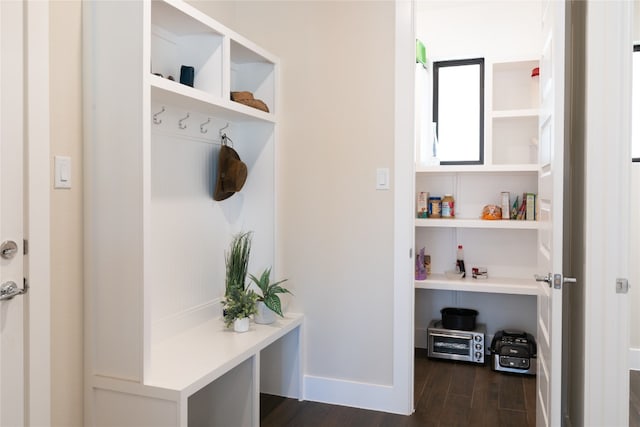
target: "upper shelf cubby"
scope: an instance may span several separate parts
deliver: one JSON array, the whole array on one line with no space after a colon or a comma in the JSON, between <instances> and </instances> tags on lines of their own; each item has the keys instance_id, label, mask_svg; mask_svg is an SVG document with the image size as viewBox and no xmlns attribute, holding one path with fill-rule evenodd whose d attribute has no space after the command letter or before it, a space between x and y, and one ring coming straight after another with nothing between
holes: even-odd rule
<instances>
[{"instance_id":1,"label":"upper shelf cubby","mask_svg":"<svg viewBox=\"0 0 640 427\"><path fill-rule=\"evenodd\" d=\"M493 64L493 111L518 110L530 110L539 108L538 91L539 85L537 76L532 76L532 71L539 66L538 60L531 60L527 61L497 62Z\"/></svg>"},{"instance_id":2,"label":"upper shelf cubby","mask_svg":"<svg viewBox=\"0 0 640 427\"><path fill-rule=\"evenodd\" d=\"M252 110L263 119L275 113L276 69L277 59L250 41L206 16L189 5L171 0L157 0L151 2L151 30L150 39L151 73L163 79L180 82L181 66L193 67L193 89L204 93L199 97L220 99L215 103L229 106L231 101L231 109L249 116L253 115ZM269 111L265 112L258 108L230 100L232 91L251 93L255 99L265 103Z\"/></svg>"},{"instance_id":3,"label":"upper shelf cubby","mask_svg":"<svg viewBox=\"0 0 640 427\"><path fill-rule=\"evenodd\" d=\"M231 69L230 86L230 91L247 91L252 93L255 99L263 101L267 106L270 112L275 112L275 87L276 81L275 62L275 58L271 58L266 52L262 52L261 49L249 42L238 37L233 37L230 42L230 65Z\"/></svg>"},{"instance_id":4,"label":"upper shelf cubby","mask_svg":"<svg viewBox=\"0 0 640 427\"><path fill-rule=\"evenodd\" d=\"M166 79L173 78L176 82L180 81L181 66L191 66L194 70L193 87L211 95L219 97L223 97L223 57L224 35L219 31L187 14L170 4L163 1L153 1L151 9L151 73L161 75Z\"/></svg>"}]
</instances>

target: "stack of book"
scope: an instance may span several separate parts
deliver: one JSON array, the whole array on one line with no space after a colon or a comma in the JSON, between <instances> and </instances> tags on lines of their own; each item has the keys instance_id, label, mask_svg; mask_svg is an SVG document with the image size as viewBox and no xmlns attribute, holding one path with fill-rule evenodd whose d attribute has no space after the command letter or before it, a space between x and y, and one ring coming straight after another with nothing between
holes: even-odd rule
<instances>
[{"instance_id":1,"label":"stack of book","mask_svg":"<svg viewBox=\"0 0 640 427\"><path fill-rule=\"evenodd\" d=\"M519 198L517 197L512 207L510 219L515 220L529 220L531 221L536 220L536 193L523 193L522 201L519 205Z\"/></svg>"}]
</instances>

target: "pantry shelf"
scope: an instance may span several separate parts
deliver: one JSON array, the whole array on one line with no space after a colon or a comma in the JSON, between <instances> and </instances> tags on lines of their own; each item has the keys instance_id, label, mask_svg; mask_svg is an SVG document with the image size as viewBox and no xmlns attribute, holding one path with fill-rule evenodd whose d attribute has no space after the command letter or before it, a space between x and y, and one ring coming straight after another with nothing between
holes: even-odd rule
<instances>
[{"instance_id":1,"label":"pantry shelf","mask_svg":"<svg viewBox=\"0 0 640 427\"><path fill-rule=\"evenodd\" d=\"M541 228L542 223L538 221L512 220L488 220L476 219L454 218L415 218L415 227L444 228L471 228L494 229L511 229L536 230Z\"/></svg>"},{"instance_id":2,"label":"pantry shelf","mask_svg":"<svg viewBox=\"0 0 640 427\"><path fill-rule=\"evenodd\" d=\"M527 295L538 295L538 286L534 279L504 278L475 279L471 278L455 279L448 279L445 275L439 274L432 274L428 280L415 280L415 288L420 289L441 290L475 292Z\"/></svg>"},{"instance_id":3,"label":"pantry shelf","mask_svg":"<svg viewBox=\"0 0 640 427\"><path fill-rule=\"evenodd\" d=\"M416 166L416 173L420 174L423 173L427 174L440 173L506 173L522 172L525 173L536 173L538 170L538 165L533 163L525 163L523 164L507 164L463 165L452 165Z\"/></svg>"},{"instance_id":4,"label":"pantry shelf","mask_svg":"<svg viewBox=\"0 0 640 427\"><path fill-rule=\"evenodd\" d=\"M539 109L516 109L514 110L496 110L492 112L493 118L507 118L528 117L538 117L539 113Z\"/></svg>"}]
</instances>

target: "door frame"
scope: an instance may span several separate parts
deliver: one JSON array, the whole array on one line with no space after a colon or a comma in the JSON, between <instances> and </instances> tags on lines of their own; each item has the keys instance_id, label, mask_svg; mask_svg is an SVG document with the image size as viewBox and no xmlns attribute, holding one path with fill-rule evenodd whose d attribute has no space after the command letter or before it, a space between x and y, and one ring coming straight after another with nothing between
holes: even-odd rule
<instances>
[{"instance_id":1,"label":"door frame","mask_svg":"<svg viewBox=\"0 0 640 427\"><path fill-rule=\"evenodd\" d=\"M414 196L415 174L414 168L415 124L415 95L414 91L415 71L415 0L395 0L395 104L394 121L395 125L394 148L394 297L393 324L393 368L394 412L409 415L414 412L414 305L415 289L413 285Z\"/></svg>"},{"instance_id":2,"label":"door frame","mask_svg":"<svg viewBox=\"0 0 640 427\"><path fill-rule=\"evenodd\" d=\"M25 222L26 226L25 235L28 239L28 259L25 272L31 285L28 295L28 310L27 351L25 363L28 374L25 383L28 426L51 425L51 349L50 230L50 204L51 180L50 135L49 10L49 2L24 1L26 33L26 108L25 181L26 197Z\"/></svg>"},{"instance_id":3,"label":"door frame","mask_svg":"<svg viewBox=\"0 0 640 427\"><path fill-rule=\"evenodd\" d=\"M584 425L628 425L628 351L629 331L628 294L615 294L615 277L628 277L629 271L628 247L630 149L627 144L607 144L607 140L630 141L630 124L631 50L626 54L626 44L632 42L632 2L602 2L598 7L608 8L607 13L587 13L586 41L589 52L586 64L586 88L597 88L586 92L585 147L587 179L585 183L585 256L584 285L585 293L584 320L585 344L582 350L585 356L583 403ZM407 236L406 224L407 212L412 215L413 198L409 168L399 160L413 157L413 148L406 145L407 131L402 125L409 125L408 115L413 119L413 94L397 90L404 87L402 80L407 74L399 71L396 75L396 108L400 105L404 106L404 116L396 114L395 161L395 237L394 354L405 355L394 359L394 372L400 374L403 382L413 391L413 363L407 364L407 360L413 357L413 337L407 334L413 331L413 288L407 293L406 262L407 251L414 247L411 238ZM619 221L606 221L591 214L602 211L604 199L608 206L618 206ZM396 28L396 50L402 49L402 45L416 38L411 27L403 30ZM619 71L616 79L603 79L612 67ZM596 234L604 239L599 245L590 245ZM396 17L396 27L406 24L406 18ZM618 253L618 257L610 257L612 248ZM599 2L588 0L587 7ZM602 375L615 369L614 375ZM589 176L597 176L597 180L588 180ZM621 351L612 352L609 348L616 348ZM395 0L399 5L406 2ZM411 402L412 397L404 395Z\"/></svg>"},{"instance_id":4,"label":"door frame","mask_svg":"<svg viewBox=\"0 0 640 427\"><path fill-rule=\"evenodd\" d=\"M616 294L616 278L629 278L629 211L631 154L630 150L632 21L632 2L604 2L589 0L586 6L586 57L585 196L585 227L584 231L585 263L584 271L585 303L584 318L585 346L583 350L585 363L584 378L584 425L629 425L629 294ZM607 208L603 209L603 200Z\"/></svg>"}]
</instances>

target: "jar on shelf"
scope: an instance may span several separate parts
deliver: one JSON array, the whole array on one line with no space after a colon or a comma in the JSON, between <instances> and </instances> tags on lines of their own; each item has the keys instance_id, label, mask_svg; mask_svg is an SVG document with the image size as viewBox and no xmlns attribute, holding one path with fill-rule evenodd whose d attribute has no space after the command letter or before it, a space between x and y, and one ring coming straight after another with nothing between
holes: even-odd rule
<instances>
[{"instance_id":1,"label":"jar on shelf","mask_svg":"<svg viewBox=\"0 0 640 427\"><path fill-rule=\"evenodd\" d=\"M445 195L441 202L441 218L453 218L455 215L455 202L452 194L445 194Z\"/></svg>"},{"instance_id":2,"label":"jar on shelf","mask_svg":"<svg viewBox=\"0 0 640 427\"><path fill-rule=\"evenodd\" d=\"M439 197L429 197L429 202L428 206L429 212L429 217L432 218L440 218L441 216L441 198Z\"/></svg>"}]
</instances>

